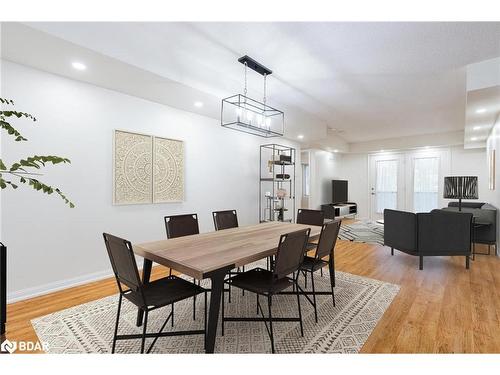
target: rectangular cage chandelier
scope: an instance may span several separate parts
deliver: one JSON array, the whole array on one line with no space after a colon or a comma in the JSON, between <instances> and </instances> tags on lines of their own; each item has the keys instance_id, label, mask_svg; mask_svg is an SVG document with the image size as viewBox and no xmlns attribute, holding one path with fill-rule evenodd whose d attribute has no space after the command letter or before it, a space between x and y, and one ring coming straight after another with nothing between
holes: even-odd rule
<instances>
[{"instance_id":1,"label":"rectangular cage chandelier","mask_svg":"<svg viewBox=\"0 0 500 375\"><path fill-rule=\"evenodd\" d=\"M266 104L266 80L268 75L272 74L272 71L246 55L237 60L245 66L245 71L244 90L243 94L237 94L229 97L222 100L221 115L221 126L267 138L272 137L283 136L284 132L284 112L281 111ZM264 76L264 90L263 101L260 102L247 96L247 69L249 68Z\"/></svg>"}]
</instances>

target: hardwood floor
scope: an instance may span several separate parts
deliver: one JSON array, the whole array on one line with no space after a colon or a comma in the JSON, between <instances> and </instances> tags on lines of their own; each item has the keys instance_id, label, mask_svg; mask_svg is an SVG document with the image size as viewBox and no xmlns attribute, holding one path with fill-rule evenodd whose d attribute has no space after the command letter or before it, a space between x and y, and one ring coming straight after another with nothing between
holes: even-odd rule
<instances>
[{"instance_id":1,"label":"hardwood floor","mask_svg":"<svg viewBox=\"0 0 500 375\"><path fill-rule=\"evenodd\" d=\"M418 258L398 252L392 257L389 249L377 245L339 241L336 248L336 269L342 271L385 281L400 285L401 290L363 347L361 353L500 353L500 257L480 255L471 264L471 269L466 271L464 257L428 257L424 259L424 271L418 271ZM8 312L7 338L14 340L37 341L37 337L30 323L30 319L117 293L115 279L100 281L9 305ZM167 271L162 267L154 267L153 278L166 275ZM485 251L478 245L478 251Z\"/></svg>"}]
</instances>

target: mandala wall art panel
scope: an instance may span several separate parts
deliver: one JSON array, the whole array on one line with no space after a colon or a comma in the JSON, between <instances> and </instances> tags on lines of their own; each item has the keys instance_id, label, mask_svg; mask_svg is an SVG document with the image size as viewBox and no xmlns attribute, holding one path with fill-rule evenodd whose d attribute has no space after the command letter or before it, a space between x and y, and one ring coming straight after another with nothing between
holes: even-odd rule
<instances>
[{"instance_id":1,"label":"mandala wall art panel","mask_svg":"<svg viewBox=\"0 0 500 375\"><path fill-rule=\"evenodd\" d=\"M159 203L172 202L181 202L184 198L184 146L182 141L169 139L119 130L115 130L114 137L113 182L113 201L114 205Z\"/></svg>"},{"instance_id":2,"label":"mandala wall art panel","mask_svg":"<svg viewBox=\"0 0 500 375\"><path fill-rule=\"evenodd\" d=\"M154 203L179 202L183 201L184 197L184 145L182 141L157 137L154 137L154 145L153 200Z\"/></svg>"}]
</instances>

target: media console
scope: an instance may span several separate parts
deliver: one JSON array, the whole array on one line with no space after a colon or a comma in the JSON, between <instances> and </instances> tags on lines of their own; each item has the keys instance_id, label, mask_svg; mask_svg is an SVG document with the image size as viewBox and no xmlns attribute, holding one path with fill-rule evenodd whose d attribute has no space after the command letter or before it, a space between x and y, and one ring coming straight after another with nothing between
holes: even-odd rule
<instances>
[{"instance_id":1,"label":"media console","mask_svg":"<svg viewBox=\"0 0 500 375\"><path fill-rule=\"evenodd\" d=\"M327 204L321 205L321 209L325 214L325 218L331 219L340 218L351 217L355 217L357 213L357 204L352 202L347 202L343 203L337 203Z\"/></svg>"}]
</instances>

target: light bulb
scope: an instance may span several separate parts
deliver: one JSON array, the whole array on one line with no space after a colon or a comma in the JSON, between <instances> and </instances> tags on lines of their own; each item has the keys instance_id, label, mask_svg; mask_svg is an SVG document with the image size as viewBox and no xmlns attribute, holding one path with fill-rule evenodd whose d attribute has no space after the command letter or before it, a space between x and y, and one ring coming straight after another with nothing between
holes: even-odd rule
<instances>
[{"instance_id":1,"label":"light bulb","mask_svg":"<svg viewBox=\"0 0 500 375\"><path fill-rule=\"evenodd\" d=\"M258 126L261 127L263 123L263 119L262 115L258 114L256 117Z\"/></svg>"},{"instance_id":2,"label":"light bulb","mask_svg":"<svg viewBox=\"0 0 500 375\"><path fill-rule=\"evenodd\" d=\"M252 112L247 110L246 116L249 123L250 122L251 122L253 117L253 113Z\"/></svg>"},{"instance_id":3,"label":"light bulb","mask_svg":"<svg viewBox=\"0 0 500 375\"><path fill-rule=\"evenodd\" d=\"M270 118L266 118L265 123L267 128L270 129L271 124L271 120Z\"/></svg>"},{"instance_id":4,"label":"light bulb","mask_svg":"<svg viewBox=\"0 0 500 375\"><path fill-rule=\"evenodd\" d=\"M239 123L243 110L242 112L242 108L238 107L237 107L235 111L237 116L237 120Z\"/></svg>"}]
</instances>

